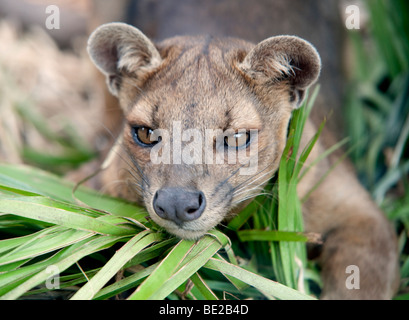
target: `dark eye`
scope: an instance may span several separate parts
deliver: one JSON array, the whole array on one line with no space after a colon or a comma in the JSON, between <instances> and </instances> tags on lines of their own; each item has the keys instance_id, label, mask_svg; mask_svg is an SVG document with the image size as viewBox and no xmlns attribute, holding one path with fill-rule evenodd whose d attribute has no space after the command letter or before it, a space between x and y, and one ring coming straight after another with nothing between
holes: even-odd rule
<instances>
[{"instance_id":1,"label":"dark eye","mask_svg":"<svg viewBox=\"0 0 409 320\"><path fill-rule=\"evenodd\" d=\"M249 131L244 132L243 130L243 132L239 132L232 135L226 136L224 139L224 143L225 147L238 149L247 147L250 143L250 135Z\"/></svg>"},{"instance_id":2,"label":"dark eye","mask_svg":"<svg viewBox=\"0 0 409 320\"><path fill-rule=\"evenodd\" d=\"M160 141L161 141L161 137L160 136L156 136L154 130L148 127L140 126L135 126L133 127L132 128L132 133L134 141L138 144L144 147L147 147L152 146L156 144Z\"/></svg>"}]
</instances>

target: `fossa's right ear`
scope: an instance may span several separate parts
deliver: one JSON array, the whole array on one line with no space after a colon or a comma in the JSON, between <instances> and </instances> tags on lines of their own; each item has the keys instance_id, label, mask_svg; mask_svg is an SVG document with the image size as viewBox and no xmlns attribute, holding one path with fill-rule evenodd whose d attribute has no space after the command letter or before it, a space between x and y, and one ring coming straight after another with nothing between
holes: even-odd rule
<instances>
[{"instance_id":1,"label":"fossa's right ear","mask_svg":"<svg viewBox=\"0 0 409 320\"><path fill-rule=\"evenodd\" d=\"M141 77L148 72L152 71L160 65L162 60L158 51L154 45L141 31L134 27L124 23L107 23L97 28L89 37L87 50L93 62L107 77L108 86L112 94L117 96L121 81L120 77L122 72L126 72L137 78Z\"/></svg>"}]
</instances>

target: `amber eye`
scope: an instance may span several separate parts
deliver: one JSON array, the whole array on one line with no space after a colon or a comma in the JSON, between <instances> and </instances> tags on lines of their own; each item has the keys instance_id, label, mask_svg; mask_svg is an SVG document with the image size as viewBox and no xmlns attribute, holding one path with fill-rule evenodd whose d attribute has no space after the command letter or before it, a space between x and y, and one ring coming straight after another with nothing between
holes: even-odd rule
<instances>
[{"instance_id":1,"label":"amber eye","mask_svg":"<svg viewBox=\"0 0 409 320\"><path fill-rule=\"evenodd\" d=\"M148 127L140 126L136 126L132 127L132 133L134 141L138 144L145 147L152 146L156 144L161 140L160 136L156 136L154 130Z\"/></svg>"},{"instance_id":2,"label":"amber eye","mask_svg":"<svg viewBox=\"0 0 409 320\"><path fill-rule=\"evenodd\" d=\"M242 131L244 132L239 132L232 135L226 136L224 140L225 147L238 149L246 147L250 144L250 134L247 130L246 132Z\"/></svg>"}]
</instances>

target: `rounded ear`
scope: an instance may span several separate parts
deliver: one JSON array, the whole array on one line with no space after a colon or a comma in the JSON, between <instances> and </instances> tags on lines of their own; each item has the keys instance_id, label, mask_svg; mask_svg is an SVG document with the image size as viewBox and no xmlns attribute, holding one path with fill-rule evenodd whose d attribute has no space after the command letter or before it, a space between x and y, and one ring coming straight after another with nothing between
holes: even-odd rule
<instances>
[{"instance_id":1,"label":"rounded ear","mask_svg":"<svg viewBox=\"0 0 409 320\"><path fill-rule=\"evenodd\" d=\"M91 59L98 69L104 73L107 77L108 86L112 94L118 95L121 71L125 71L138 78L144 74L158 67L162 60L158 51L154 45L141 31L134 27L124 23L107 23L97 28L89 37L87 49Z\"/></svg>"},{"instance_id":2,"label":"rounded ear","mask_svg":"<svg viewBox=\"0 0 409 320\"><path fill-rule=\"evenodd\" d=\"M285 81L288 83L291 93L292 101L296 107L300 106L303 99L305 90L318 79L321 67L321 61L317 50L308 42L296 36L277 36L266 39L258 44L246 55L244 59L238 66L242 71L255 81L259 82L263 85L273 84Z\"/></svg>"}]
</instances>

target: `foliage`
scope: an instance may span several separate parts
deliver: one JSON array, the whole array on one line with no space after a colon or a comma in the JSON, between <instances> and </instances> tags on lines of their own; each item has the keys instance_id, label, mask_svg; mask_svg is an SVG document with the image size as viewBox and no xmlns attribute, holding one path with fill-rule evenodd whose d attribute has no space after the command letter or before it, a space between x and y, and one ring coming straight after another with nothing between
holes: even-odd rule
<instances>
[{"instance_id":1,"label":"foliage","mask_svg":"<svg viewBox=\"0 0 409 320\"><path fill-rule=\"evenodd\" d=\"M350 138L351 145L351 157L356 167L361 180L371 192L375 200L385 211L388 217L395 225L400 238L401 264L401 298L408 298L409 266L408 246L409 226L409 210L408 183L409 161L408 156L409 116L409 3L404 0L389 1L379 0L371 0L365 2L370 18L366 29L348 32L353 51L351 57L353 66L349 81L348 93L345 105L345 110L347 133Z\"/></svg>"}]
</instances>

